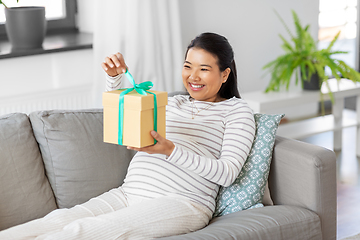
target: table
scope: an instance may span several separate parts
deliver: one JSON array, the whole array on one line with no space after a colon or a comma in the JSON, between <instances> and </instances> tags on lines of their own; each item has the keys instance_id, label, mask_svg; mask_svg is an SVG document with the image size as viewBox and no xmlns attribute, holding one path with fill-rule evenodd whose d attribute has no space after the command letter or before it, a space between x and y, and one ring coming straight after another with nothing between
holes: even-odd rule
<instances>
[{"instance_id":1,"label":"table","mask_svg":"<svg viewBox=\"0 0 360 240\"><path fill-rule=\"evenodd\" d=\"M342 79L338 81L335 79L329 79L328 82L334 97L335 101L332 105L332 114L323 116L317 116L311 119L282 124L280 125L277 133L278 135L293 138L301 138L328 131L334 131L334 150L340 150L342 145L342 130L344 127L357 126L356 152L357 156L360 156L360 130L359 126L360 118L360 83L354 83L350 80L346 79ZM317 91L302 90L301 89L285 91L264 93L264 91L247 92L242 94L242 98L248 103L255 113L268 113L280 108L291 107L295 107L303 104L312 103L318 103L321 99L321 93ZM352 113L348 111L344 110L344 98L353 96L356 96L356 113ZM324 82L321 90L324 101L330 100L328 89Z\"/></svg>"}]
</instances>

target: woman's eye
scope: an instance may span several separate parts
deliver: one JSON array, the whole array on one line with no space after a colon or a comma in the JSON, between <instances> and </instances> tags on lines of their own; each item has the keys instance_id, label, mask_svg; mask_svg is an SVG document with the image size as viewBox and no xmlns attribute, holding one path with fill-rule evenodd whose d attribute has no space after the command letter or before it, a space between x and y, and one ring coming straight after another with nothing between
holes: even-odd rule
<instances>
[{"instance_id":1,"label":"woman's eye","mask_svg":"<svg viewBox=\"0 0 360 240\"><path fill-rule=\"evenodd\" d=\"M204 68L202 68L201 71L208 71L208 69Z\"/></svg>"},{"instance_id":2,"label":"woman's eye","mask_svg":"<svg viewBox=\"0 0 360 240\"><path fill-rule=\"evenodd\" d=\"M187 65L184 65L184 69L185 68L189 69L191 67Z\"/></svg>"}]
</instances>

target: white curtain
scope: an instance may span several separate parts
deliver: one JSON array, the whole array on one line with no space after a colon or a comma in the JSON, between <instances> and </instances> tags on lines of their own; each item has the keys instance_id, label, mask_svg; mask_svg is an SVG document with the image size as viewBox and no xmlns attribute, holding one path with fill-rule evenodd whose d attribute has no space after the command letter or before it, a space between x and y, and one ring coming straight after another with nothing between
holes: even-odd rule
<instances>
[{"instance_id":1,"label":"white curtain","mask_svg":"<svg viewBox=\"0 0 360 240\"><path fill-rule=\"evenodd\" d=\"M95 7L94 45L93 43L94 55L94 98L96 107L101 107L101 97L105 84L105 75L100 65L105 57L113 53L119 52L123 54L127 65L136 82L152 81L154 85L153 90L165 91L169 92L183 89L181 76L181 72L184 56L184 49L182 49L180 20L179 11L178 0L104 0L102 1L94 1ZM128 82L124 81L122 87L131 87Z\"/></svg>"}]
</instances>

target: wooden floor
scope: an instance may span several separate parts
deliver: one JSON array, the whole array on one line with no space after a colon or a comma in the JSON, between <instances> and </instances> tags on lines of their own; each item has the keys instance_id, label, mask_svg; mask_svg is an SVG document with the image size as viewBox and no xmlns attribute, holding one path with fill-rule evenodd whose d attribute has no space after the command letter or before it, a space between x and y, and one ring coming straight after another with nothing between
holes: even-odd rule
<instances>
[{"instance_id":1,"label":"wooden floor","mask_svg":"<svg viewBox=\"0 0 360 240\"><path fill-rule=\"evenodd\" d=\"M351 127L343 129L343 136L342 151L336 152L337 158L337 239L340 240L346 237L360 233L360 158L357 158L355 149L356 143L356 127ZM327 148L332 149L333 139L333 132L325 132L314 136L302 139L300 140Z\"/></svg>"}]
</instances>

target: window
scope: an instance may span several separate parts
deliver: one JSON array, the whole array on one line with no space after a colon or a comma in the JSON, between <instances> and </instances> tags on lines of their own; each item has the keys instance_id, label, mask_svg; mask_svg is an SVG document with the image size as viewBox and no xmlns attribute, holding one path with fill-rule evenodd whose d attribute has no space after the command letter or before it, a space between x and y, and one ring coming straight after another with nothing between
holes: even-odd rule
<instances>
[{"instance_id":1,"label":"window","mask_svg":"<svg viewBox=\"0 0 360 240\"><path fill-rule=\"evenodd\" d=\"M344 61L352 67L357 69L356 63L356 40L358 32L358 17L357 0L320 0L319 13L319 33L318 37L319 41L319 48L322 49L327 47L331 41L339 31L341 31L340 35L336 43L333 48L335 50L344 51L348 51L348 54L340 54L336 57Z\"/></svg>"},{"instance_id":2,"label":"window","mask_svg":"<svg viewBox=\"0 0 360 240\"><path fill-rule=\"evenodd\" d=\"M75 16L77 9L76 0L24 0L20 0L18 4L15 0L4 0L5 4L9 7L24 6L44 6L46 10L47 28L47 34L59 32L77 31L75 23ZM0 8L0 39L6 38L5 24L5 18L4 7L1 3Z\"/></svg>"}]
</instances>

